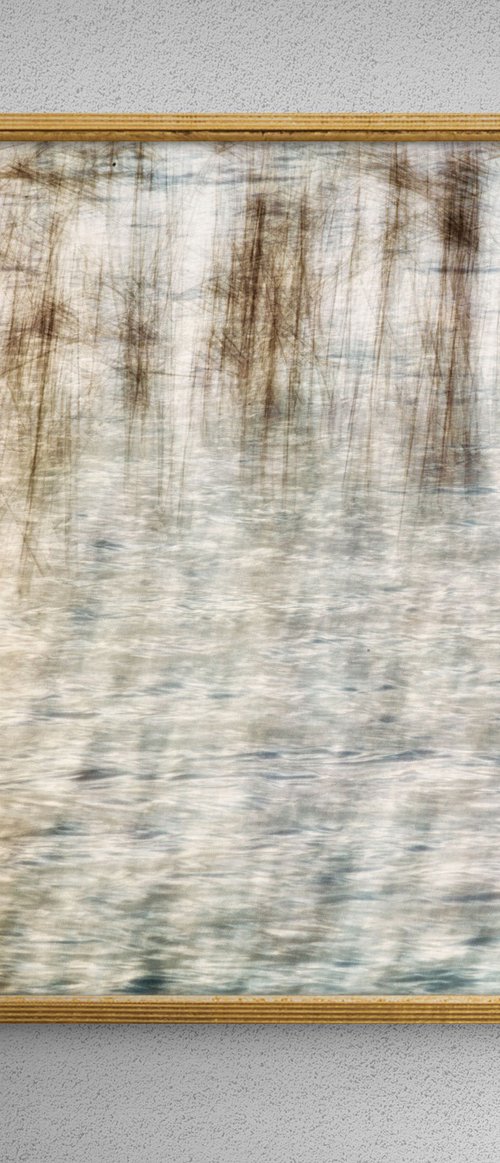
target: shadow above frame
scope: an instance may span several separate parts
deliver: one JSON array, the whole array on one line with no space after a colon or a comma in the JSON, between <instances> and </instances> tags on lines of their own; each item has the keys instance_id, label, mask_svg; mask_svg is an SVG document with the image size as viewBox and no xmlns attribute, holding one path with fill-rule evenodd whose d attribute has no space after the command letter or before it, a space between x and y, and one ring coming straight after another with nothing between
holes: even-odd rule
<instances>
[{"instance_id":1,"label":"shadow above frame","mask_svg":"<svg viewBox=\"0 0 500 1163\"><path fill-rule=\"evenodd\" d=\"M290 114L184 114L0 113L0 141L247 141L458 141L500 142L500 114L322 113ZM0 1023L135 1024L159 1023L236 1024L359 1024L500 1023L500 995L435 995L415 996L321 996L265 997L238 996L184 997L30 997L0 996Z\"/></svg>"}]
</instances>

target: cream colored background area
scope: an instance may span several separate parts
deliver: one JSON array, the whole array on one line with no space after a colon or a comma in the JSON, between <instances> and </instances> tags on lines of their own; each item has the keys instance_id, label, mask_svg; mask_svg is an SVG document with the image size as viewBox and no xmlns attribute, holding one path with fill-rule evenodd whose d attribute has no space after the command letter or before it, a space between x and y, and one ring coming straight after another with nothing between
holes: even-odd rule
<instances>
[{"instance_id":1,"label":"cream colored background area","mask_svg":"<svg viewBox=\"0 0 500 1163\"><path fill-rule=\"evenodd\" d=\"M498 1102L500 1031L495 1027L111 1028L107 1027L5 1027L0 1034L0 1157L7 1163L164 1163L440 1163L493 1163L497 1160L500 1123ZM499 111L498 56L500 33L497 6L490 0L405 3L400 0L350 0L265 3L261 0L188 0L184 3L125 2L5 0L0 49L0 107L2 111Z\"/></svg>"}]
</instances>

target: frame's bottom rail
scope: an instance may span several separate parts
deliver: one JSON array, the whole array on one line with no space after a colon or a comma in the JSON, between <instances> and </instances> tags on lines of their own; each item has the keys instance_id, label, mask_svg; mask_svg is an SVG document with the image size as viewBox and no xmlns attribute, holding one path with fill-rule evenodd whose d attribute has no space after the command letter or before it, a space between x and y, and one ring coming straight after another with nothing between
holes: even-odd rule
<instances>
[{"instance_id":1,"label":"frame's bottom rail","mask_svg":"<svg viewBox=\"0 0 500 1163\"><path fill-rule=\"evenodd\" d=\"M275 997L226 996L216 997L88 997L0 997L0 1023L126 1023L287 1024L464 1023L500 1023L500 996L458 995L427 995L416 997L311 996Z\"/></svg>"}]
</instances>

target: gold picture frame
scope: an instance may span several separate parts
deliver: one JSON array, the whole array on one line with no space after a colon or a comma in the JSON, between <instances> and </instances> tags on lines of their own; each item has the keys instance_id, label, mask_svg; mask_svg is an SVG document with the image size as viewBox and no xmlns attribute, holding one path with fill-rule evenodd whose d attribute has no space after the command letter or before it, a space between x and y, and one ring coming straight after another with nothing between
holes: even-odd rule
<instances>
[{"instance_id":1,"label":"gold picture frame","mask_svg":"<svg viewBox=\"0 0 500 1163\"><path fill-rule=\"evenodd\" d=\"M43 141L250 141L491 142L500 142L500 114L376 114L149 114L24 113L0 115L0 142ZM314 996L268 997L238 996L176 997L172 996L110 997L84 997L0 996L0 1023L232 1023L236 1024L305 1023L500 1023L500 996L435 994L422 996Z\"/></svg>"}]
</instances>

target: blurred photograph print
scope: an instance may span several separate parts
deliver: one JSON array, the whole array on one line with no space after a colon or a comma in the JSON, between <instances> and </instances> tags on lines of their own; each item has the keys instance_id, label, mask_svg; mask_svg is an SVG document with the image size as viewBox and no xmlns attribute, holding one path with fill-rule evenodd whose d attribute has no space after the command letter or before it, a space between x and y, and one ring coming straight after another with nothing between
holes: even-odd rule
<instances>
[{"instance_id":1,"label":"blurred photograph print","mask_svg":"<svg viewBox=\"0 0 500 1163\"><path fill-rule=\"evenodd\" d=\"M500 147L487 142L192 142L6 142L0 154L0 994L18 996L396 995L500 993L500 329Z\"/></svg>"}]
</instances>

